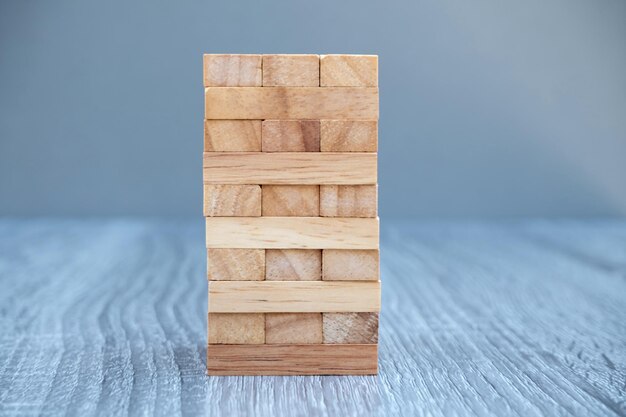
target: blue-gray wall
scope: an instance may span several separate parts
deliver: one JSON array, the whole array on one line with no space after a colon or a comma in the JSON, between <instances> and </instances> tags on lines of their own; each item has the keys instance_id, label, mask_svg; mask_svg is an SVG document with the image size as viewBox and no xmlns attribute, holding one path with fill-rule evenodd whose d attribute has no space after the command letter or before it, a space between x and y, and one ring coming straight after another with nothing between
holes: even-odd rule
<instances>
[{"instance_id":1,"label":"blue-gray wall","mask_svg":"<svg viewBox=\"0 0 626 417\"><path fill-rule=\"evenodd\" d=\"M594 216L626 214L626 2L621 0L487 1L446 0L406 1L203 1L1 1L0 6L0 215L201 215L202 92L200 55L205 52L261 53L371 53L380 55L381 118L380 127L380 204L382 216L402 216L476 218L532 216Z\"/></svg>"}]
</instances>

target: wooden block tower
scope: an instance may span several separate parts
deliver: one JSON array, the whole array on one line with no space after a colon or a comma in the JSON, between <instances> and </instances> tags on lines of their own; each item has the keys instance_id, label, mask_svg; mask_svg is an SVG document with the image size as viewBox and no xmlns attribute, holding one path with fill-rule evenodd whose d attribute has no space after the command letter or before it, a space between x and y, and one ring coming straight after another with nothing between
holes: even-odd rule
<instances>
[{"instance_id":1,"label":"wooden block tower","mask_svg":"<svg viewBox=\"0 0 626 417\"><path fill-rule=\"evenodd\" d=\"M207 368L210 375L270 375L377 374L378 313L380 309L379 256L379 226L377 208L378 56L351 55L204 55L205 108L203 174L209 292Z\"/></svg>"}]
</instances>

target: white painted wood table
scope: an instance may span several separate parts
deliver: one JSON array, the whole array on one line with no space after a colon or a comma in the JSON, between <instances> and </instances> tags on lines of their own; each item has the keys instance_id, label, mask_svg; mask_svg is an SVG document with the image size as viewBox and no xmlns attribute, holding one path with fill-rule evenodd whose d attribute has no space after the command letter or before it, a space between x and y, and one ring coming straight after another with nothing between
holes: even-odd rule
<instances>
[{"instance_id":1,"label":"white painted wood table","mask_svg":"<svg viewBox=\"0 0 626 417\"><path fill-rule=\"evenodd\" d=\"M372 377L205 377L206 303L205 260L202 219L192 221L120 220L0 220L0 415L117 415L308 416L425 415L626 416L626 222L529 222L514 224L430 224L382 222L381 244L383 292L380 337L380 375Z\"/></svg>"}]
</instances>

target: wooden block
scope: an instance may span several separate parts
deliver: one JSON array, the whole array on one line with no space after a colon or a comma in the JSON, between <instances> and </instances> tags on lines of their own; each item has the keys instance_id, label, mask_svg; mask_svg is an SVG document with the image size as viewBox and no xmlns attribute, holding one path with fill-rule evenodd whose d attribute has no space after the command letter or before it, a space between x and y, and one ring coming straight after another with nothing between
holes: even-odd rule
<instances>
[{"instance_id":1,"label":"wooden block","mask_svg":"<svg viewBox=\"0 0 626 417\"><path fill-rule=\"evenodd\" d=\"M325 344L376 344L378 341L378 313L323 313L323 339Z\"/></svg>"},{"instance_id":2,"label":"wooden block","mask_svg":"<svg viewBox=\"0 0 626 417\"><path fill-rule=\"evenodd\" d=\"M357 281L370 280L372 281L379 280L379 250L330 250L323 250L323 280L332 281Z\"/></svg>"},{"instance_id":3,"label":"wooden block","mask_svg":"<svg viewBox=\"0 0 626 417\"><path fill-rule=\"evenodd\" d=\"M378 138L378 122L375 120L352 121L348 120L322 120L320 123L320 150L323 152L377 152Z\"/></svg>"},{"instance_id":4,"label":"wooden block","mask_svg":"<svg viewBox=\"0 0 626 417\"><path fill-rule=\"evenodd\" d=\"M280 313L347 312L378 312L380 308L380 281L347 282L331 281L209 281L209 312L222 313Z\"/></svg>"},{"instance_id":5,"label":"wooden block","mask_svg":"<svg viewBox=\"0 0 626 417\"><path fill-rule=\"evenodd\" d=\"M320 188L320 215L326 217L376 217L377 213L377 185L322 185Z\"/></svg>"},{"instance_id":6,"label":"wooden block","mask_svg":"<svg viewBox=\"0 0 626 417\"><path fill-rule=\"evenodd\" d=\"M352 86L359 87L373 87L378 86L378 56L374 55L322 55L320 58L320 85L326 87L348 87Z\"/></svg>"},{"instance_id":7,"label":"wooden block","mask_svg":"<svg viewBox=\"0 0 626 417\"><path fill-rule=\"evenodd\" d=\"M207 250L207 272L209 280L224 281L261 281L265 279L265 249L233 249L213 248Z\"/></svg>"},{"instance_id":8,"label":"wooden block","mask_svg":"<svg viewBox=\"0 0 626 417\"><path fill-rule=\"evenodd\" d=\"M323 339L322 334L322 313L266 313L265 343L270 344L321 344Z\"/></svg>"},{"instance_id":9,"label":"wooden block","mask_svg":"<svg viewBox=\"0 0 626 417\"><path fill-rule=\"evenodd\" d=\"M262 85L262 55L208 54L204 54L204 87L210 86L223 87L229 86L250 87Z\"/></svg>"},{"instance_id":10,"label":"wooden block","mask_svg":"<svg viewBox=\"0 0 626 417\"><path fill-rule=\"evenodd\" d=\"M319 55L305 55L291 54L289 55L263 55L263 86L319 86Z\"/></svg>"},{"instance_id":11,"label":"wooden block","mask_svg":"<svg viewBox=\"0 0 626 417\"><path fill-rule=\"evenodd\" d=\"M316 185L262 185L262 216L293 216L308 217L319 216L320 212L320 187Z\"/></svg>"},{"instance_id":12,"label":"wooden block","mask_svg":"<svg viewBox=\"0 0 626 417\"><path fill-rule=\"evenodd\" d=\"M285 153L251 153L245 152L239 153L205 152L203 158L203 183L228 184L297 184L308 185L330 184L337 185L364 184L377 184L377 153L331 153L327 152Z\"/></svg>"},{"instance_id":13,"label":"wooden block","mask_svg":"<svg viewBox=\"0 0 626 417\"><path fill-rule=\"evenodd\" d=\"M322 279L322 250L290 249L285 250L277 249L266 249L266 258L265 279L272 281L318 281Z\"/></svg>"},{"instance_id":14,"label":"wooden block","mask_svg":"<svg viewBox=\"0 0 626 417\"><path fill-rule=\"evenodd\" d=\"M228 314L210 313L208 319L208 338L209 344L260 344L265 343L265 321L264 314ZM209 299L209 306L212 300Z\"/></svg>"},{"instance_id":15,"label":"wooden block","mask_svg":"<svg viewBox=\"0 0 626 417\"><path fill-rule=\"evenodd\" d=\"M377 344L361 345L337 345L329 344L307 345L268 345L209 345L207 349L207 371L209 375L371 375L377 373Z\"/></svg>"},{"instance_id":16,"label":"wooden block","mask_svg":"<svg viewBox=\"0 0 626 417\"><path fill-rule=\"evenodd\" d=\"M320 122L315 120L264 120L262 126L262 152L320 152Z\"/></svg>"},{"instance_id":17,"label":"wooden block","mask_svg":"<svg viewBox=\"0 0 626 417\"><path fill-rule=\"evenodd\" d=\"M262 150L261 133L262 120L205 120L204 131L204 151L209 152L257 152Z\"/></svg>"},{"instance_id":18,"label":"wooden block","mask_svg":"<svg viewBox=\"0 0 626 417\"><path fill-rule=\"evenodd\" d=\"M348 119L367 120L378 119L378 88L351 88L341 87L337 88L301 87L206 87L205 92L205 119Z\"/></svg>"},{"instance_id":19,"label":"wooden block","mask_svg":"<svg viewBox=\"0 0 626 417\"><path fill-rule=\"evenodd\" d=\"M204 217L217 216L246 216L250 217L257 216L261 216L262 198L261 187L257 185L226 185L204 184Z\"/></svg>"},{"instance_id":20,"label":"wooden block","mask_svg":"<svg viewBox=\"0 0 626 417\"><path fill-rule=\"evenodd\" d=\"M219 217L206 217L206 244L208 248L235 248L300 249L378 249L379 241L379 233L378 218L273 217L243 217L239 218Z\"/></svg>"}]
</instances>

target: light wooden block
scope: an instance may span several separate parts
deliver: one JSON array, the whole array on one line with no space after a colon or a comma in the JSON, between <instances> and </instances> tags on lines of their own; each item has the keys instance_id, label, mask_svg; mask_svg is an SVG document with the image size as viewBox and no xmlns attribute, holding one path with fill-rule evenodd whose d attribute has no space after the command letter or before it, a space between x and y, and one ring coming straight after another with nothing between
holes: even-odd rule
<instances>
[{"instance_id":1,"label":"light wooden block","mask_svg":"<svg viewBox=\"0 0 626 417\"><path fill-rule=\"evenodd\" d=\"M322 55L320 58L320 85L326 87L348 87L352 86L361 87L373 87L378 86L378 56L374 55Z\"/></svg>"},{"instance_id":2,"label":"light wooden block","mask_svg":"<svg viewBox=\"0 0 626 417\"><path fill-rule=\"evenodd\" d=\"M290 216L311 217L320 215L320 187L316 185L262 185L262 216Z\"/></svg>"},{"instance_id":3,"label":"light wooden block","mask_svg":"<svg viewBox=\"0 0 626 417\"><path fill-rule=\"evenodd\" d=\"M209 312L222 313L292 313L343 312L378 312L380 308L380 281L347 282L331 281L209 281Z\"/></svg>"},{"instance_id":4,"label":"light wooden block","mask_svg":"<svg viewBox=\"0 0 626 417\"><path fill-rule=\"evenodd\" d=\"M378 122L375 120L352 121L348 120L321 120L320 125L320 150L323 152L377 152L378 138Z\"/></svg>"},{"instance_id":5,"label":"light wooden block","mask_svg":"<svg viewBox=\"0 0 626 417\"><path fill-rule=\"evenodd\" d=\"M265 249L236 249L212 248L207 250L207 274L209 280L222 281L261 281L265 279Z\"/></svg>"},{"instance_id":6,"label":"light wooden block","mask_svg":"<svg viewBox=\"0 0 626 417\"><path fill-rule=\"evenodd\" d=\"M323 313L323 339L325 344L376 344L378 341L378 313Z\"/></svg>"},{"instance_id":7,"label":"light wooden block","mask_svg":"<svg viewBox=\"0 0 626 417\"><path fill-rule=\"evenodd\" d=\"M379 105L377 88L354 88L340 87L336 88L300 87L207 87L205 91L205 119L348 119L367 120L378 119Z\"/></svg>"},{"instance_id":8,"label":"light wooden block","mask_svg":"<svg viewBox=\"0 0 626 417\"><path fill-rule=\"evenodd\" d=\"M232 54L205 54L203 58L204 64L204 87L215 86L224 87L228 86L251 87L262 85L262 55Z\"/></svg>"},{"instance_id":9,"label":"light wooden block","mask_svg":"<svg viewBox=\"0 0 626 417\"><path fill-rule=\"evenodd\" d=\"M262 196L261 187L257 185L226 185L204 184L204 217L221 216L233 216L237 217L246 216L248 217L261 216L262 210Z\"/></svg>"},{"instance_id":10,"label":"light wooden block","mask_svg":"<svg viewBox=\"0 0 626 417\"><path fill-rule=\"evenodd\" d=\"M320 188L320 215L326 217L377 217L377 185L322 185Z\"/></svg>"},{"instance_id":11,"label":"light wooden block","mask_svg":"<svg viewBox=\"0 0 626 417\"><path fill-rule=\"evenodd\" d=\"M264 120L262 126L262 152L320 152L320 122L315 120Z\"/></svg>"},{"instance_id":12,"label":"light wooden block","mask_svg":"<svg viewBox=\"0 0 626 417\"><path fill-rule=\"evenodd\" d=\"M208 338L209 344L260 344L265 343L265 321L264 314L232 314L210 313L208 317Z\"/></svg>"},{"instance_id":13,"label":"light wooden block","mask_svg":"<svg viewBox=\"0 0 626 417\"><path fill-rule=\"evenodd\" d=\"M322 250L288 249L266 249L266 258L265 279L269 281L318 281L322 279Z\"/></svg>"},{"instance_id":14,"label":"light wooden block","mask_svg":"<svg viewBox=\"0 0 626 417\"><path fill-rule=\"evenodd\" d=\"M292 54L288 55L263 55L263 86L319 86L320 81L319 72L319 68L320 64L318 55L305 55Z\"/></svg>"},{"instance_id":15,"label":"light wooden block","mask_svg":"<svg viewBox=\"0 0 626 417\"><path fill-rule=\"evenodd\" d=\"M323 262L323 270L322 279L329 281L374 281L379 280L379 250L331 250L322 250Z\"/></svg>"},{"instance_id":16,"label":"light wooden block","mask_svg":"<svg viewBox=\"0 0 626 417\"><path fill-rule=\"evenodd\" d=\"M265 343L270 344L321 344L323 340L322 331L322 313L266 313Z\"/></svg>"},{"instance_id":17,"label":"light wooden block","mask_svg":"<svg viewBox=\"0 0 626 417\"><path fill-rule=\"evenodd\" d=\"M378 350L376 344L360 345L336 345L332 344L302 345L268 345L209 345L207 349L207 374L212 375L372 375L378 372Z\"/></svg>"},{"instance_id":18,"label":"light wooden block","mask_svg":"<svg viewBox=\"0 0 626 417\"><path fill-rule=\"evenodd\" d=\"M258 152L262 150L261 133L262 120L205 120L204 127L204 151L209 152Z\"/></svg>"},{"instance_id":19,"label":"light wooden block","mask_svg":"<svg viewBox=\"0 0 626 417\"><path fill-rule=\"evenodd\" d=\"M378 249L379 241L379 225L378 218L271 217L244 217L240 218L218 217L207 217L206 222L206 248L235 248L300 249Z\"/></svg>"},{"instance_id":20,"label":"light wooden block","mask_svg":"<svg viewBox=\"0 0 626 417\"><path fill-rule=\"evenodd\" d=\"M203 183L228 184L298 184L307 185L330 184L339 185L362 184L377 184L377 153L338 153L322 152L292 153L287 152L273 153L251 153L205 152L203 158Z\"/></svg>"}]
</instances>

